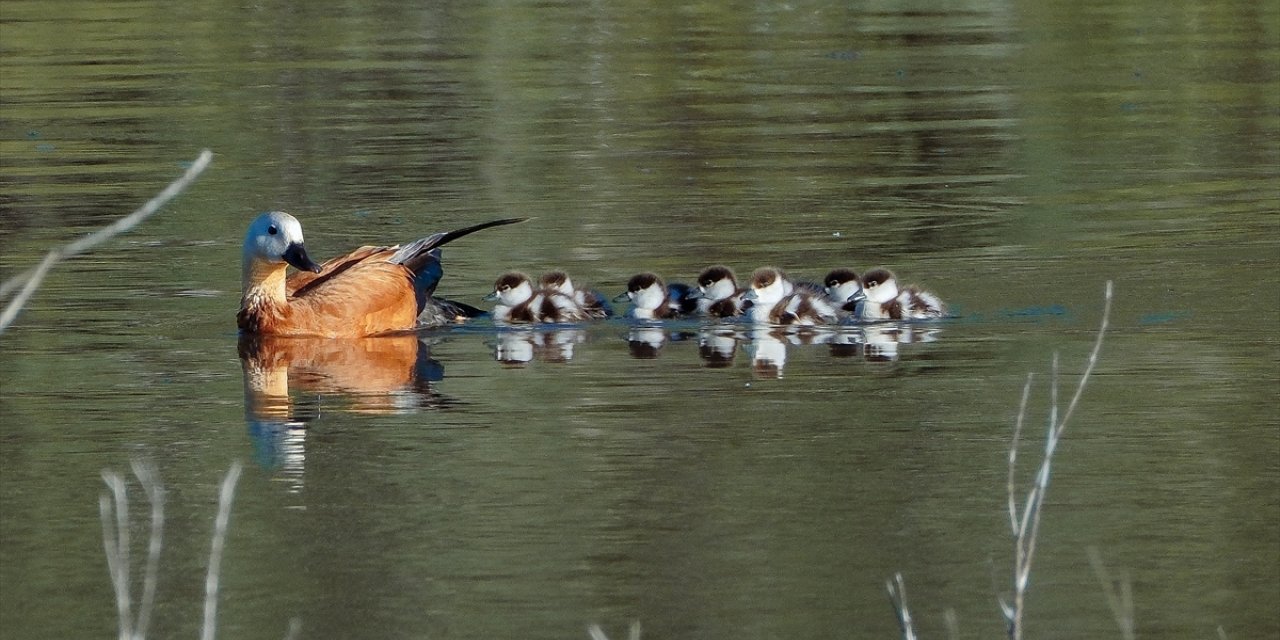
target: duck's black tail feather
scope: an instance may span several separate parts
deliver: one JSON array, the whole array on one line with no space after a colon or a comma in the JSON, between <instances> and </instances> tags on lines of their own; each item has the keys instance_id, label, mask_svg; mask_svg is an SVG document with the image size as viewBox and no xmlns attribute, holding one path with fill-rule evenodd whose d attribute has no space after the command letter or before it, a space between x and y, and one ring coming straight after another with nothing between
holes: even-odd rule
<instances>
[{"instance_id":1,"label":"duck's black tail feather","mask_svg":"<svg viewBox=\"0 0 1280 640\"><path fill-rule=\"evenodd\" d=\"M524 222L529 218L509 218L490 221L451 231L433 234L407 244L398 250L388 261L392 263L403 264L416 274L438 259L431 255L432 250L459 238L487 228Z\"/></svg>"}]
</instances>

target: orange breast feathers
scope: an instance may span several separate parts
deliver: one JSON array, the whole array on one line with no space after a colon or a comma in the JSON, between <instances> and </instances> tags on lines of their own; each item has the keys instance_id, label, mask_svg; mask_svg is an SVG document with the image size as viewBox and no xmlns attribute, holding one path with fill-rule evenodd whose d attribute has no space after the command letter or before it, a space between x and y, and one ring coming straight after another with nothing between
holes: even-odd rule
<instances>
[{"instance_id":1,"label":"orange breast feathers","mask_svg":"<svg viewBox=\"0 0 1280 640\"><path fill-rule=\"evenodd\" d=\"M301 272L284 283L286 291L282 304L268 296L246 296L238 321L241 329L253 333L295 336L319 336L335 338L358 337L414 329L419 309L410 271L402 265L386 262L385 257L376 255L342 268L317 274Z\"/></svg>"}]
</instances>

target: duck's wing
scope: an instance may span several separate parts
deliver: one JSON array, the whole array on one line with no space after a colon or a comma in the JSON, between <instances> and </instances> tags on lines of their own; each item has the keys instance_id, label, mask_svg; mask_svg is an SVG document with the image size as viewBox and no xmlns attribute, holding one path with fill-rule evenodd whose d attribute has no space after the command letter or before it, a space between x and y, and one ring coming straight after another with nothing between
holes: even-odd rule
<instances>
[{"instance_id":1,"label":"duck's wing","mask_svg":"<svg viewBox=\"0 0 1280 640\"><path fill-rule=\"evenodd\" d=\"M335 337L369 335L415 328L420 303L414 286L412 274L403 266L376 259L369 259L347 267L325 278L317 278L295 292L288 305L290 316L289 325L304 329L306 333Z\"/></svg>"},{"instance_id":2,"label":"duck's wing","mask_svg":"<svg viewBox=\"0 0 1280 640\"><path fill-rule=\"evenodd\" d=\"M311 285L328 279L354 266L367 261L374 261L385 262L401 247L397 246L362 246L344 255L333 258L323 263L319 272L301 271L295 271L286 279L287 294L291 296L299 295L300 290Z\"/></svg>"}]
</instances>

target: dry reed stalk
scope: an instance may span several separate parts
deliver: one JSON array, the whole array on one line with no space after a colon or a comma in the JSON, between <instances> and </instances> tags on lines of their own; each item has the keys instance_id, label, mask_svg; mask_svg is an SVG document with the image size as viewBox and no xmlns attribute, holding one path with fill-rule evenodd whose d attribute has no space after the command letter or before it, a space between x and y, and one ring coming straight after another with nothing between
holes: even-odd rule
<instances>
[{"instance_id":1,"label":"dry reed stalk","mask_svg":"<svg viewBox=\"0 0 1280 640\"><path fill-rule=\"evenodd\" d=\"M151 216L165 204L183 191L206 169L212 159L212 152L206 149L193 161L184 174L143 205L128 215L99 230L77 240L49 251L37 266L0 283L0 299L7 297L16 289L21 288L0 314L0 333L4 332L17 316L51 269L61 261L87 251L101 243L133 228Z\"/></svg>"},{"instance_id":2,"label":"dry reed stalk","mask_svg":"<svg viewBox=\"0 0 1280 640\"><path fill-rule=\"evenodd\" d=\"M1134 609L1133 605L1131 580L1127 572L1122 572L1118 579L1113 579L1105 566L1100 552L1097 547L1090 546L1087 550L1091 566L1099 580L1105 597L1117 624L1121 631L1121 635L1124 640L1132 640L1136 637Z\"/></svg>"},{"instance_id":3,"label":"dry reed stalk","mask_svg":"<svg viewBox=\"0 0 1280 640\"><path fill-rule=\"evenodd\" d=\"M205 587L204 619L201 636L202 640L214 640L216 633L216 618L221 560L229 523L230 510L236 484L242 471L242 464L236 460L228 471L221 485L219 496L219 502L211 548Z\"/></svg>"},{"instance_id":4,"label":"dry reed stalk","mask_svg":"<svg viewBox=\"0 0 1280 640\"><path fill-rule=\"evenodd\" d=\"M1008 637L1014 640L1022 640L1026 593L1029 589L1031 572L1041 520L1041 513L1050 478L1052 460L1061 437L1077 407L1087 383L1095 367L1108 326L1113 295L1113 282L1107 281L1105 289L1105 304L1096 339L1087 364L1066 411L1059 416L1059 369L1058 354L1053 355L1050 386L1050 410L1044 454L1033 484L1029 490L1019 513L1014 482L1018 443L1026 414L1027 403L1034 375L1029 373L1024 387L1009 454L1008 495L1010 525L1015 547L1015 558L1012 604L999 599L1008 627Z\"/></svg>"},{"instance_id":5,"label":"dry reed stalk","mask_svg":"<svg viewBox=\"0 0 1280 640\"><path fill-rule=\"evenodd\" d=\"M892 579L886 581L886 589L898 619L903 640L916 640L913 624L908 605L904 581L901 573L897 572Z\"/></svg>"}]
</instances>

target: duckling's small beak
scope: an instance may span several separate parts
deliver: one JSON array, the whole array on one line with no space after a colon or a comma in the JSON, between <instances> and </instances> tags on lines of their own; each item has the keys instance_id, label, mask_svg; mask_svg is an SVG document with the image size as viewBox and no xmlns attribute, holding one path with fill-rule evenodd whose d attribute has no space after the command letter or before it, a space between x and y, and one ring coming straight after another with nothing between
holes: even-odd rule
<instances>
[{"instance_id":1,"label":"duckling's small beak","mask_svg":"<svg viewBox=\"0 0 1280 640\"><path fill-rule=\"evenodd\" d=\"M758 299L757 293L753 290L746 290L742 295L743 300L748 301L753 301Z\"/></svg>"},{"instance_id":2,"label":"duckling's small beak","mask_svg":"<svg viewBox=\"0 0 1280 640\"><path fill-rule=\"evenodd\" d=\"M846 302L858 302L865 301L867 297L864 291L861 289L851 295L847 298Z\"/></svg>"},{"instance_id":3,"label":"duckling's small beak","mask_svg":"<svg viewBox=\"0 0 1280 640\"><path fill-rule=\"evenodd\" d=\"M612 298L612 302L627 302L630 298L630 292L624 292Z\"/></svg>"},{"instance_id":4,"label":"duckling's small beak","mask_svg":"<svg viewBox=\"0 0 1280 640\"><path fill-rule=\"evenodd\" d=\"M482 300L487 301L495 301L499 299L499 293L495 290L482 298Z\"/></svg>"},{"instance_id":5,"label":"duckling's small beak","mask_svg":"<svg viewBox=\"0 0 1280 640\"><path fill-rule=\"evenodd\" d=\"M693 300L708 298L704 290L698 289L691 289L685 298Z\"/></svg>"},{"instance_id":6,"label":"duckling's small beak","mask_svg":"<svg viewBox=\"0 0 1280 640\"><path fill-rule=\"evenodd\" d=\"M300 270L318 273L322 271L322 267L311 260L307 254L303 243L299 242L297 243L291 243L282 255L285 262Z\"/></svg>"}]
</instances>

